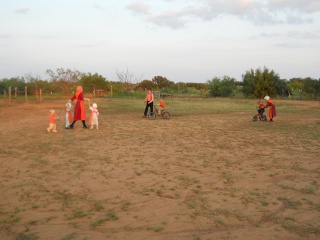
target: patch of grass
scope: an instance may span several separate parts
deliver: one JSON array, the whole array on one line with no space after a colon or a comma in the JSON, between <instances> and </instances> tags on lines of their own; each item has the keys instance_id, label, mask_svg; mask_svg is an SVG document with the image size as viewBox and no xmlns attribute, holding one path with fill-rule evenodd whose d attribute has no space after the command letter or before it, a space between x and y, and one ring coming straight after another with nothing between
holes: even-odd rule
<instances>
[{"instance_id":1,"label":"patch of grass","mask_svg":"<svg viewBox=\"0 0 320 240\"><path fill-rule=\"evenodd\" d=\"M34 234L30 233L20 233L16 236L16 240L37 240L40 238Z\"/></svg>"},{"instance_id":2,"label":"patch of grass","mask_svg":"<svg viewBox=\"0 0 320 240\"><path fill-rule=\"evenodd\" d=\"M199 182L199 180L195 178L190 178L185 176L181 176L177 178L182 182L180 183L184 186L188 186Z\"/></svg>"},{"instance_id":3,"label":"patch of grass","mask_svg":"<svg viewBox=\"0 0 320 240\"><path fill-rule=\"evenodd\" d=\"M296 188L292 186L284 185L277 185L284 189L296 190Z\"/></svg>"},{"instance_id":4,"label":"patch of grass","mask_svg":"<svg viewBox=\"0 0 320 240\"><path fill-rule=\"evenodd\" d=\"M278 173L271 173L266 176L272 177L278 175Z\"/></svg>"},{"instance_id":5,"label":"patch of grass","mask_svg":"<svg viewBox=\"0 0 320 240\"><path fill-rule=\"evenodd\" d=\"M37 163L45 165L48 164L48 160L40 158L36 158L35 160Z\"/></svg>"},{"instance_id":6,"label":"patch of grass","mask_svg":"<svg viewBox=\"0 0 320 240\"><path fill-rule=\"evenodd\" d=\"M198 236L194 236L193 240L201 240L201 237L197 235Z\"/></svg>"},{"instance_id":7,"label":"patch of grass","mask_svg":"<svg viewBox=\"0 0 320 240\"><path fill-rule=\"evenodd\" d=\"M277 199L281 201L284 201L289 200L285 197L279 196Z\"/></svg>"},{"instance_id":8,"label":"patch of grass","mask_svg":"<svg viewBox=\"0 0 320 240\"><path fill-rule=\"evenodd\" d=\"M132 204L130 203L132 202L128 201L126 203L125 201L122 205L121 203L121 210L126 211L128 211L128 207Z\"/></svg>"},{"instance_id":9,"label":"patch of grass","mask_svg":"<svg viewBox=\"0 0 320 240\"><path fill-rule=\"evenodd\" d=\"M305 198L301 199L303 200L309 205L313 205L313 202L310 200Z\"/></svg>"},{"instance_id":10,"label":"patch of grass","mask_svg":"<svg viewBox=\"0 0 320 240\"><path fill-rule=\"evenodd\" d=\"M106 218L104 218L97 220L92 223L91 222L91 226L95 228L95 227L100 226L103 222L113 220L117 220L119 219L117 215L116 215L111 209L108 213Z\"/></svg>"},{"instance_id":11,"label":"patch of grass","mask_svg":"<svg viewBox=\"0 0 320 240\"><path fill-rule=\"evenodd\" d=\"M160 226L156 226L158 227L154 227L151 229L155 232L159 232L164 230L164 227Z\"/></svg>"},{"instance_id":12,"label":"patch of grass","mask_svg":"<svg viewBox=\"0 0 320 240\"><path fill-rule=\"evenodd\" d=\"M268 206L269 204L269 202L267 201L263 201L260 203L264 206Z\"/></svg>"},{"instance_id":13,"label":"patch of grass","mask_svg":"<svg viewBox=\"0 0 320 240\"><path fill-rule=\"evenodd\" d=\"M297 209L301 206L301 202L299 201L288 201L288 207L292 209Z\"/></svg>"},{"instance_id":14,"label":"patch of grass","mask_svg":"<svg viewBox=\"0 0 320 240\"><path fill-rule=\"evenodd\" d=\"M94 209L97 211L101 211L105 209L105 208L100 202L96 201L94 201Z\"/></svg>"},{"instance_id":15,"label":"patch of grass","mask_svg":"<svg viewBox=\"0 0 320 240\"><path fill-rule=\"evenodd\" d=\"M39 208L39 205L38 204L34 204L33 203L32 208L35 209Z\"/></svg>"},{"instance_id":16,"label":"patch of grass","mask_svg":"<svg viewBox=\"0 0 320 240\"><path fill-rule=\"evenodd\" d=\"M249 192L251 195L260 196L262 195L258 192L256 191L251 191Z\"/></svg>"},{"instance_id":17,"label":"patch of grass","mask_svg":"<svg viewBox=\"0 0 320 240\"><path fill-rule=\"evenodd\" d=\"M64 237L60 239L62 240L71 240L76 238L76 233L72 233L67 235Z\"/></svg>"},{"instance_id":18,"label":"patch of grass","mask_svg":"<svg viewBox=\"0 0 320 240\"><path fill-rule=\"evenodd\" d=\"M151 191L152 192L155 192L155 189L153 188L143 188L143 189L138 191L137 193L144 195L149 195Z\"/></svg>"},{"instance_id":19,"label":"patch of grass","mask_svg":"<svg viewBox=\"0 0 320 240\"><path fill-rule=\"evenodd\" d=\"M284 219L287 220L294 221L294 218L290 216L285 216Z\"/></svg>"},{"instance_id":20,"label":"patch of grass","mask_svg":"<svg viewBox=\"0 0 320 240\"><path fill-rule=\"evenodd\" d=\"M222 220L219 216L218 218L215 218L214 222L215 222L221 225L225 225L225 222L223 220L223 218Z\"/></svg>"},{"instance_id":21,"label":"patch of grass","mask_svg":"<svg viewBox=\"0 0 320 240\"><path fill-rule=\"evenodd\" d=\"M231 172L222 172L221 176L224 180L224 183L229 184L233 183L233 177Z\"/></svg>"},{"instance_id":22,"label":"patch of grass","mask_svg":"<svg viewBox=\"0 0 320 240\"><path fill-rule=\"evenodd\" d=\"M302 188L300 191L303 193L309 194L313 194L314 193L314 189L312 188Z\"/></svg>"},{"instance_id":23,"label":"patch of grass","mask_svg":"<svg viewBox=\"0 0 320 240\"><path fill-rule=\"evenodd\" d=\"M320 235L320 231L318 227L311 224L304 224L306 225L300 224L294 224L293 221L286 221L282 222L282 227L284 228L288 231L296 234L302 237L303 236L307 236L310 234L315 234L313 235L318 236Z\"/></svg>"},{"instance_id":24,"label":"patch of grass","mask_svg":"<svg viewBox=\"0 0 320 240\"><path fill-rule=\"evenodd\" d=\"M77 218L82 218L88 215L82 210L76 210L73 214L68 217L69 220Z\"/></svg>"}]
</instances>

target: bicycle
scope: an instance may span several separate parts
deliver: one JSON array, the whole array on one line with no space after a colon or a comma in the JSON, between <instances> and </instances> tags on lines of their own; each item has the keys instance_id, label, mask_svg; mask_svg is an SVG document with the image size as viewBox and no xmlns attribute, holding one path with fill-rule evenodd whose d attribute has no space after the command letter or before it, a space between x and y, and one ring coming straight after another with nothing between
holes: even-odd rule
<instances>
[{"instance_id":1,"label":"bicycle","mask_svg":"<svg viewBox=\"0 0 320 240\"><path fill-rule=\"evenodd\" d=\"M253 116L252 120L255 121L257 121L259 119L261 121L267 121L267 117L262 113L259 112L259 109L257 109L258 113L257 114ZM264 113L264 110L263 111Z\"/></svg>"},{"instance_id":2,"label":"bicycle","mask_svg":"<svg viewBox=\"0 0 320 240\"><path fill-rule=\"evenodd\" d=\"M159 112L158 108L155 105L154 110L154 112L150 112L148 115L148 117L150 120L154 120L158 114ZM162 118L165 119L170 119L170 113L167 111L163 110L161 113Z\"/></svg>"}]
</instances>

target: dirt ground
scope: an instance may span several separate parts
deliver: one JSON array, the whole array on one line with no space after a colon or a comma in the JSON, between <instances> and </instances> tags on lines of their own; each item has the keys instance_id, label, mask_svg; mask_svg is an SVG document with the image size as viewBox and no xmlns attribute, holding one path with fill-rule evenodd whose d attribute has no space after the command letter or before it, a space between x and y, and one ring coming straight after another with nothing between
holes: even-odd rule
<instances>
[{"instance_id":1,"label":"dirt ground","mask_svg":"<svg viewBox=\"0 0 320 240\"><path fill-rule=\"evenodd\" d=\"M58 133L47 133L50 108L61 108L62 101L38 104L8 104L1 99L0 104L0 240L19 239L118 239L177 239L198 240L221 239L320 239L320 119L319 102L294 102L291 107L297 110L284 114L278 109L278 115L274 122L252 122L250 112L214 112L210 114L184 115L174 114L170 120L158 119L152 121L142 117L142 111L118 112L100 108L99 129L83 129L79 121L72 130L64 130L64 112L59 110ZM302 109L314 109L313 114Z\"/></svg>"}]
</instances>

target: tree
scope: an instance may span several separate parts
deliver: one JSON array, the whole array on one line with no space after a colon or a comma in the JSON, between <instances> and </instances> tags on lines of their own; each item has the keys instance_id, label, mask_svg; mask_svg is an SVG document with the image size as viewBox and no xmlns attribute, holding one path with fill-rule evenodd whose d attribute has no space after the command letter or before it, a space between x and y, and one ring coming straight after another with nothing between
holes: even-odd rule
<instances>
[{"instance_id":1,"label":"tree","mask_svg":"<svg viewBox=\"0 0 320 240\"><path fill-rule=\"evenodd\" d=\"M167 78L160 76L155 76L154 78L153 76L152 82L161 89L162 89L166 87L170 87L170 86L174 85L174 82L167 79Z\"/></svg>"},{"instance_id":2,"label":"tree","mask_svg":"<svg viewBox=\"0 0 320 240\"><path fill-rule=\"evenodd\" d=\"M287 83L287 87L293 96L298 96L302 97L301 92L302 94L303 84L303 80L300 78L293 78Z\"/></svg>"},{"instance_id":3,"label":"tree","mask_svg":"<svg viewBox=\"0 0 320 240\"><path fill-rule=\"evenodd\" d=\"M305 79L304 80L303 87L303 91L305 95L307 98L316 100L318 96L319 98L320 96L320 81L314 80L316 79L307 78Z\"/></svg>"},{"instance_id":4,"label":"tree","mask_svg":"<svg viewBox=\"0 0 320 240\"><path fill-rule=\"evenodd\" d=\"M255 71L252 69L248 71L242 76L243 80L243 89L245 97L249 97L262 98L267 95L273 97L277 95L277 84L279 84L280 80L279 76L273 70L269 71L265 66L263 70L260 69L260 68ZM279 89L281 88L280 86Z\"/></svg>"},{"instance_id":5,"label":"tree","mask_svg":"<svg viewBox=\"0 0 320 240\"><path fill-rule=\"evenodd\" d=\"M106 90L108 83L106 79L107 78L105 78L97 73L96 72L93 76L91 73L86 73L88 74L83 74L80 81L81 81L81 86L82 84L83 88L90 92L92 92L95 90L101 89Z\"/></svg>"},{"instance_id":6,"label":"tree","mask_svg":"<svg viewBox=\"0 0 320 240\"><path fill-rule=\"evenodd\" d=\"M287 80L283 79L278 79L280 80L275 82L276 93L278 96L285 97L289 97L287 96L291 95L291 93L290 88L289 90L287 83L288 85Z\"/></svg>"},{"instance_id":7,"label":"tree","mask_svg":"<svg viewBox=\"0 0 320 240\"><path fill-rule=\"evenodd\" d=\"M157 86L150 80L144 80L139 83L138 84L135 88L136 89L138 89L144 91L146 89L153 89Z\"/></svg>"},{"instance_id":8,"label":"tree","mask_svg":"<svg viewBox=\"0 0 320 240\"><path fill-rule=\"evenodd\" d=\"M235 79L227 76L225 76L221 78L216 77L214 78L210 81L208 81L209 87L209 95L215 97L230 97L236 88Z\"/></svg>"},{"instance_id":9,"label":"tree","mask_svg":"<svg viewBox=\"0 0 320 240\"><path fill-rule=\"evenodd\" d=\"M121 72L117 70L117 76L122 85L123 89L123 91L128 92L130 92L133 88L134 84L140 81L142 77L142 76L138 79L137 79L132 72L131 74L127 68L126 72Z\"/></svg>"},{"instance_id":10,"label":"tree","mask_svg":"<svg viewBox=\"0 0 320 240\"><path fill-rule=\"evenodd\" d=\"M25 77L26 83L29 91L34 94L36 90L38 90L42 89L43 92L51 92L54 90L52 86L50 85L48 81L42 80L41 79L39 76L34 77L32 74L26 74Z\"/></svg>"},{"instance_id":11,"label":"tree","mask_svg":"<svg viewBox=\"0 0 320 240\"><path fill-rule=\"evenodd\" d=\"M69 95L71 93L71 89L77 84L79 83L82 76L82 75L83 74L76 70L72 71L73 70L69 69L58 68L55 72L49 69L46 72L50 77L51 82L65 94Z\"/></svg>"},{"instance_id":12,"label":"tree","mask_svg":"<svg viewBox=\"0 0 320 240\"><path fill-rule=\"evenodd\" d=\"M24 90L25 85L26 87L25 79L22 77L16 77L14 78L6 79L8 78L1 79L0 84L0 91L3 93L4 90L8 91L8 88L11 86L13 90L16 86L18 90Z\"/></svg>"}]
</instances>

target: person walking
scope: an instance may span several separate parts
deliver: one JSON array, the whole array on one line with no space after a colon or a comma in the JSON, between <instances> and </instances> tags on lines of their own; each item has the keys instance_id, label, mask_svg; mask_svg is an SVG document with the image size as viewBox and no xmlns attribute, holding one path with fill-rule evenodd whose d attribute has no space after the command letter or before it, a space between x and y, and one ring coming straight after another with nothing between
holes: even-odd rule
<instances>
[{"instance_id":1,"label":"person walking","mask_svg":"<svg viewBox=\"0 0 320 240\"><path fill-rule=\"evenodd\" d=\"M68 102L73 102L71 101L77 100L74 110L74 117L73 121L67 129L73 129L74 125L77 120L81 120L83 124L83 128L87 129L88 127L85 122L86 118L86 115L84 103L83 101L85 100L90 102L90 100L89 98L85 98L83 94L83 90L82 86L78 86L76 90L76 92L73 96Z\"/></svg>"},{"instance_id":2,"label":"person walking","mask_svg":"<svg viewBox=\"0 0 320 240\"><path fill-rule=\"evenodd\" d=\"M266 103L265 108L268 108L269 106L269 113L268 113L270 121L272 122L274 117L276 117L276 109L275 105L272 100L271 101L269 96L265 96L264 99L265 100L267 101L267 105Z\"/></svg>"}]
</instances>

